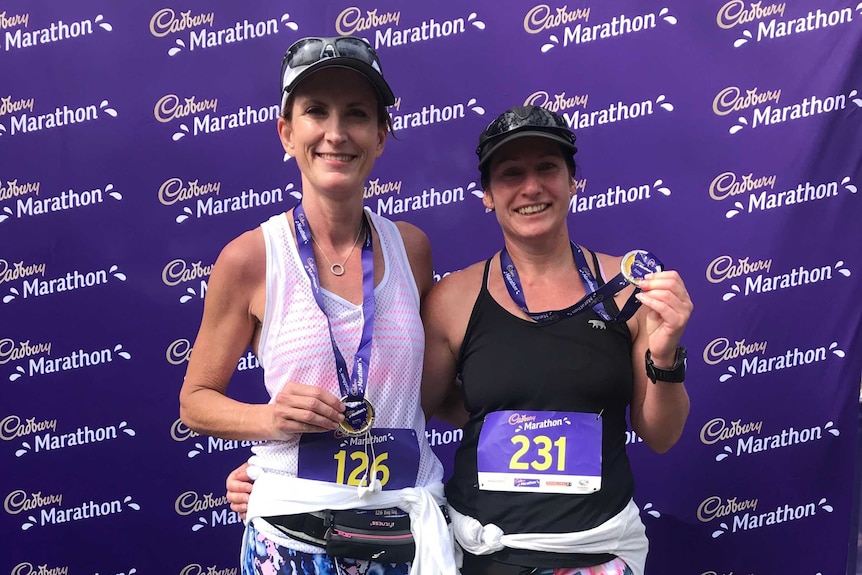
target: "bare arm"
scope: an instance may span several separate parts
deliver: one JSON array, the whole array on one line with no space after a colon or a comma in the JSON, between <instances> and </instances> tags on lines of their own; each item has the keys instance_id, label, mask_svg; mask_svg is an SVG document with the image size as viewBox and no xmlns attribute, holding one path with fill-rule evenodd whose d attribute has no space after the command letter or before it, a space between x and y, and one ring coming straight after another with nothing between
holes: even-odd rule
<instances>
[{"instance_id":1,"label":"bare arm","mask_svg":"<svg viewBox=\"0 0 862 575\"><path fill-rule=\"evenodd\" d=\"M432 416L461 428L468 421L468 414L465 408L462 388L456 380L457 360L473 307L479 292L484 262L449 275L436 284L424 302L422 314L426 337L425 357L422 386L422 406L427 418Z\"/></svg>"},{"instance_id":2,"label":"bare arm","mask_svg":"<svg viewBox=\"0 0 862 575\"><path fill-rule=\"evenodd\" d=\"M180 417L189 428L199 433L230 439L253 440L282 439L294 433L321 431L336 428L344 407L337 398L317 387L288 382L272 404L248 404L228 398L225 394L230 380L239 359L252 342L262 316L265 299L265 247L261 229L257 229L244 234L227 245L219 256L210 277L201 325L193 348L180 394Z\"/></svg>"},{"instance_id":3,"label":"bare arm","mask_svg":"<svg viewBox=\"0 0 862 575\"><path fill-rule=\"evenodd\" d=\"M455 358L451 352L446 331L445 297L445 286L441 292L440 285L435 286L433 282L433 267L430 244L425 233L415 226L405 222L396 222L403 240L421 299L421 309L426 341L422 388L422 404L427 420L434 416L459 426L467 419L460 416L463 411L463 399L459 389L455 384Z\"/></svg>"},{"instance_id":4,"label":"bare arm","mask_svg":"<svg viewBox=\"0 0 862 575\"><path fill-rule=\"evenodd\" d=\"M420 296L420 301L423 301L433 285L433 266L431 248L427 235L417 227L406 222L395 222L401 235L412 271Z\"/></svg>"},{"instance_id":5,"label":"bare arm","mask_svg":"<svg viewBox=\"0 0 862 575\"><path fill-rule=\"evenodd\" d=\"M219 255L210 277L201 325L194 344L180 394L180 416L188 427L200 433L232 439L270 439L274 437L267 424L270 419L268 406L245 404L226 397L227 387L239 359L251 343L258 322L251 311L252 299L265 274L265 262L262 233L258 229L244 234L227 245Z\"/></svg>"},{"instance_id":6,"label":"bare arm","mask_svg":"<svg viewBox=\"0 0 862 575\"><path fill-rule=\"evenodd\" d=\"M677 271L664 271L650 276L639 285L643 291L638 297L643 305L630 322L634 322L632 359L634 372L634 392L631 407L631 420L633 429L656 452L663 453L672 447L681 436L690 408L689 399L684 383L672 383L659 381L653 384L646 375L644 355L648 348L656 367L671 369L680 339L694 306Z\"/></svg>"}]
</instances>

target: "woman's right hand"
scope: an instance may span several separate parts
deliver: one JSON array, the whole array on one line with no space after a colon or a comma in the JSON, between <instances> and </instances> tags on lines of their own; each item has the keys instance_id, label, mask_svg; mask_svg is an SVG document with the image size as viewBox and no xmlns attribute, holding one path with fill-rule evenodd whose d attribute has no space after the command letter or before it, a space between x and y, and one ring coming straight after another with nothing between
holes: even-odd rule
<instances>
[{"instance_id":1,"label":"woman's right hand","mask_svg":"<svg viewBox=\"0 0 862 575\"><path fill-rule=\"evenodd\" d=\"M292 382L288 382L276 396L272 405L272 423L275 434L284 438L288 438L298 433L326 432L335 430L344 419L344 413L345 407L338 397L321 388Z\"/></svg>"}]
</instances>

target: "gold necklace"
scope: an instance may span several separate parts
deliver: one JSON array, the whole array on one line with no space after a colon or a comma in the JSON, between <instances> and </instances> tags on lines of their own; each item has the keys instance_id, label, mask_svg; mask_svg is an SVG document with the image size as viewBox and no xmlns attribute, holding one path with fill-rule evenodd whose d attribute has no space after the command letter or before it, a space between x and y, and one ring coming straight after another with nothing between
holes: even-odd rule
<instances>
[{"instance_id":1,"label":"gold necklace","mask_svg":"<svg viewBox=\"0 0 862 575\"><path fill-rule=\"evenodd\" d=\"M316 240L312 233L312 238L313 242L318 245L322 254L330 266L331 273L336 276L342 276L345 272L344 264L346 264L353 252L358 242L360 236L365 225L360 225L359 231L349 252L342 262L344 263L332 263L324 251L322 247Z\"/></svg>"}]
</instances>

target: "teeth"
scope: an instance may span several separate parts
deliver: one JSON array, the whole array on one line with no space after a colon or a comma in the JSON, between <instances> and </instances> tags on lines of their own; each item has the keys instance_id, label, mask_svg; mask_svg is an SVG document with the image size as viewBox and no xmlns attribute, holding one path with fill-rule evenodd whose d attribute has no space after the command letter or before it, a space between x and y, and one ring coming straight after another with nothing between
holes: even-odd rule
<instances>
[{"instance_id":1,"label":"teeth","mask_svg":"<svg viewBox=\"0 0 862 575\"><path fill-rule=\"evenodd\" d=\"M327 160L346 161L351 161L352 156L345 154L331 154L321 153L318 155Z\"/></svg>"},{"instance_id":2,"label":"teeth","mask_svg":"<svg viewBox=\"0 0 862 575\"><path fill-rule=\"evenodd\" d=\"M520 208L516 211L523 215L527 215L537 213L545 210L548 206L548 204L541 204L537 205L533 205Z\"/></svg>"}]
</instances>

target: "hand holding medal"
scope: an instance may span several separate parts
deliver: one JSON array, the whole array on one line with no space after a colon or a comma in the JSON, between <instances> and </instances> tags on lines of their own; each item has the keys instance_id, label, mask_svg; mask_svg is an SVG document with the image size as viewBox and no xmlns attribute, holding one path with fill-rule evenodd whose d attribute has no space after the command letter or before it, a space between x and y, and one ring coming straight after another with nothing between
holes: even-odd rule
<instances>
[{"instance_id":1,"label":"hand holding medal","mask_svg":"<svg viewBox=\"0 0 862 575\"><path fill-rule=\"evenodd\" d=\"M317 386L288 382L272 401L272 424L278 434L287 439L297 433L316 433L336 430L344 418L344 407L338 397Z\"/></svg>"},{"instance_id":2,"label":"hand holding medal","mask_svg":"<svg viewBox=\"0 0 862 575\"><path fill-rule=\"evenodd\" d=\"M693 304L682 280L677 271L665 270L661 267L654 271L643 274L637 256L630 263L631 274L641 292L635 296L648 310L646 317L646 327L649 338L649 349L656 365L667 366L673 365L676 352L682 334L693 310ZM633 252L623 257L622 268L626 268L628 258Z\"/></svg>"}]
</instances>

